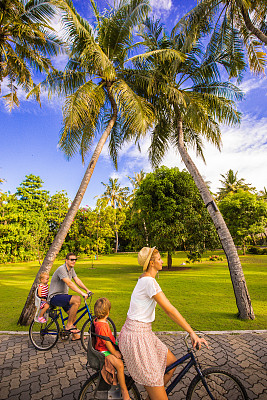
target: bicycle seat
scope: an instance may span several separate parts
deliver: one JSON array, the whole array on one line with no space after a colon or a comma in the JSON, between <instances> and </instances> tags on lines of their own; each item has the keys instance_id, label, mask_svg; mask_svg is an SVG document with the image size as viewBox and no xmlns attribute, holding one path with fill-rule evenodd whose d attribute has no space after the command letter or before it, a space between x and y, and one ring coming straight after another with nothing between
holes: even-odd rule
<instances>
[{"instance_id":1,"label":"bicycle seat","mask_svg":"<svg viewBox=\"0 0 267 400\"><path fill-rule=\"evenodd\" d=\"M103 367L105 363L105 355L94 348L95 342L96 342L95 329L94 323L92 322L90 326L88 340L87 358L89 366L94 369L100 371Z\"/></svg>"}]
</instances>

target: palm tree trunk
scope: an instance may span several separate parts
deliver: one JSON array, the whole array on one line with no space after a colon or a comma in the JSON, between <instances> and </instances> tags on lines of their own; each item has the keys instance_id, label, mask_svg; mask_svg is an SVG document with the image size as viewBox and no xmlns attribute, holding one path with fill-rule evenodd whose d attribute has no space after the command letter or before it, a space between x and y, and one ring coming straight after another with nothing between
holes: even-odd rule
<instances>
[{"instance_id":1,"label":"palm tree trunk","mask_svg":"<svg viewBox=\"0 0 267 400\"><path fill-rule=\"evenodd\" d=\"M242 15L246 26L249 31L254 35L261 41L266 44L267 44L267 36L259 29L255 27L251 20L248 12L244 7L241 1L237 1L238 6L239 4L240 10Z\"/></svg>"},{"instance_id":2,"label":"palm tree trunk","mask_svg":"<svg viewBox=\"0 0 267 400\"><path fill-rule=\"evenodd\" d=\"M253 319L255 318L243 271L234 242L224 220L201 175L186 150L184 143L182 120L179 120L178 125L178 141L177 145L181 156L198 189L208 211L213 221L227 259L230 274L236 300L239 316L242 319Z\"/></svg>"},{"instance_id":3,"label":"palm tree trunk","mask_svg":"<svg viewBox=\"0 0 267 400\"><path fill-rule=\"evenodd\" d=\"M35 311L34 300L34 293L39 281L39 277L42 272L49 272L60 250L78 210L89 183L95 167L104 145L113 127L117 117L117 107L113 98L109 95L113 111L113 114L106 129L102 135L96 147L78 190L74 199L63 222L60 227L58 232L52 244L49 249L43 262L36 276L21 314L18 321L18 325L29 325L33 317Z\"/></svg>"}]
</instances>

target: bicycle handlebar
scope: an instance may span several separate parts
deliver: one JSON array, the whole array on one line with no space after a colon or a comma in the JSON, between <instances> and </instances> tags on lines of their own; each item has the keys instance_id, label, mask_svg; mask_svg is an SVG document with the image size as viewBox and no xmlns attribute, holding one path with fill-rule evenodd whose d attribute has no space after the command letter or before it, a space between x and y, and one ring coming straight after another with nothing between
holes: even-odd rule
<instances>
[{"instance_id":1,"label":"bicycle handlebar","mask_svg":"<svg viewBox=\"0 0 267 400\"><path fill-rule=\"evenodd\" d=\"M188 350L188 351L191 350L191 349L188 343L188 338L191 336L189 335L191 334L187 333L184 338L185 343ZM193 347L193 350L196 350L194 349L199 350L199 346L197 344L195 349Z\"/></svg>"}]
</instances>

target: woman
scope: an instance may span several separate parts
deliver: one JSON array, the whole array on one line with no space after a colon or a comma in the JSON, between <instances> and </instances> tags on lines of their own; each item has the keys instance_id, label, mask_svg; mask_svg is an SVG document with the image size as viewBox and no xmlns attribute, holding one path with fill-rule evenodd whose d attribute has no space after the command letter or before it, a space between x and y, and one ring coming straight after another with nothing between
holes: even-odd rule
<instances>
[{"instance_id":1,"label":"woman","mask_svg":"<svg viewBox=\"0 0 267 400\"><path fill-rule=\"evenodd\" d=\"M143 268L143 273L139 278L131 297L130 307L127 314L127 318L119 337L119 347L122 354L128 370L133 379L138 383L144 385L151 400L164 400L168 399L164 386L172 377L174 369L164 375L166 367L174 362L176 359L172 352L157 337L152 331L151 323L155 320L155 308L157 303L173 321L190 334L193 347L201 348L203 342L207 347L207 343L204 338L199 338L194 332L190 326L178 311L169 301L166 297L155 279L156 275L162 268L163 262L159 252L156 248L143 247L138 255L138 262Z\"/></svg>"}]
</instances>

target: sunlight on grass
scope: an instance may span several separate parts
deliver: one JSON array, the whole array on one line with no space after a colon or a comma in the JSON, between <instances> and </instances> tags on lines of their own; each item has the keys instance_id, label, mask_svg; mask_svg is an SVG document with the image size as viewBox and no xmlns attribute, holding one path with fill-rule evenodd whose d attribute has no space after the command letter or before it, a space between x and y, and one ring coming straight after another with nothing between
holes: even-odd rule
<instances>
[{"instance_id":1,"label":"sunlight on grass","mask_svg":"<svg viewBox=\"0 0 267 400\"><path fill-rule=\"evenodd\" d=\"M254 321L241 321L237 319L237 310L229 272L226 260L216 262L208 261L211 254L224 255L221 251L205 254L202 263L185 265L188 269L173 271L160 271L158 281L162 289L169 299L195 329L204 330L266 329L267 323L267 317L266 302L267 298L266 281L267 270L266 268L267 256L240 256L243 267L256 318ZM99 297L108 297L112 304L111 317L115 322L119 331L124 323L129 305L131 293L141 272L141 268L137 265L137 255L133 253L116 255L102 256L97 260L93 260L93 269L91 258L78 260L75 268L78 275L94 293L93 303ZM36 262L7 264L0 264L1 280L0 291L0 311L1 315L0 330L27 330L27 327L20 327L16 325L19 316L39 267ZM175 331L180 329L176 324L169 319L161 309L157 306L156 315L156 320L153 324L153 331ZM179 251L173 258L173 266L178 266L186 260L186 255ZM51 276L57 267L65 261L56 261L51 271ZM163 259L165 266L167 263L165 253Z\"/></svg>"}]
</instances>

